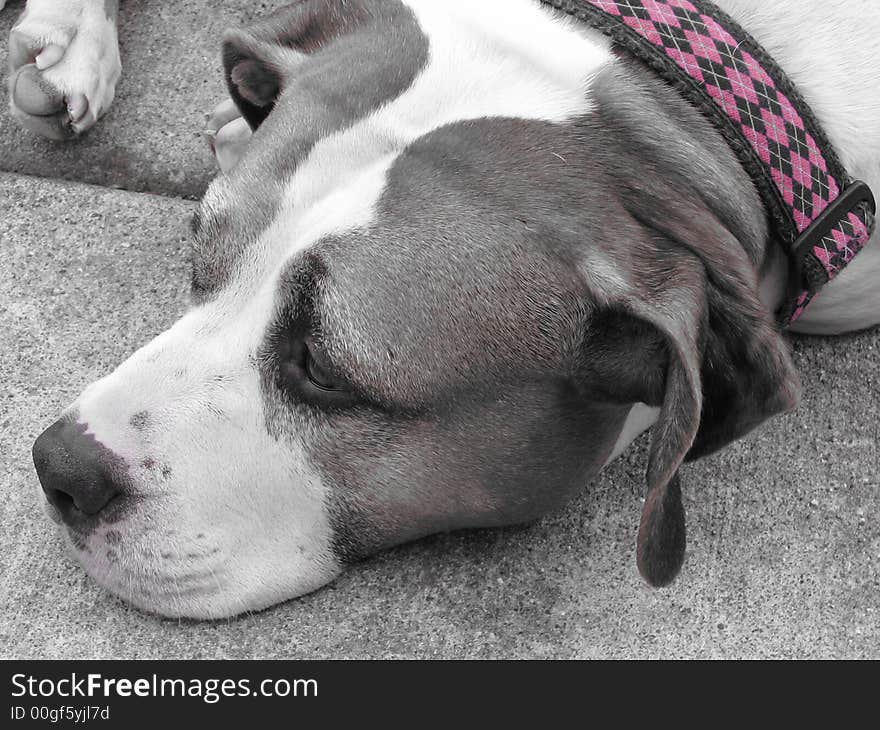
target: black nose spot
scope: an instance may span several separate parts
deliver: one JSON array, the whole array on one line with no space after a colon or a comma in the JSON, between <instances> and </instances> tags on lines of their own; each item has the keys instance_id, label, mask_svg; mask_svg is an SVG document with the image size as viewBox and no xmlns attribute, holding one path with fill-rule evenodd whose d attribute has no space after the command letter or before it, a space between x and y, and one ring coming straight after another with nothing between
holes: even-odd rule
<instances>
[{"instance_id":1,"label":"black nose spot","mask_svg":"<svg viewBox=\"0 0 880 730\"><path fill-rule=\"evenodd\" d=\"M129 424L137 431L144 431L149 427L151 418L149 411L141 411L134 414L130 419Z\"/></svg>"},{"instance_id":2,"label":"black nose spot","mask_svg":"<svg viewBox=\"0 0 880 730\"><path fill-rule=\"evenodd\" d=\"M70 525L77 525L94 520L116 496L122 494L126 471L125 461L90 435L85 435L86 425L62 419L51 426L39 436L33 447L33 458L37 473L47 499L59 512L64 522Z\"/></svg>"}]
</instances>

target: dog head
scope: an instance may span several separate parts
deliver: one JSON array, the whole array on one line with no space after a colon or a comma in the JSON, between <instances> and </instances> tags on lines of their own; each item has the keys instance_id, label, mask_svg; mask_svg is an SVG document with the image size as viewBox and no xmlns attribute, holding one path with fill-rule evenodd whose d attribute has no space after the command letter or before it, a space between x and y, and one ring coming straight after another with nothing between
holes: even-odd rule
<instances>
[{"instance_id":1,"label":"dog head","mask_svg":"<svg viewBox=\"0 0 880 730\"><path fill-rule=\"evenodd\" d=\"M648 493L638 540L639 568L652 585L671 581L684 558L684 517L676 472L684 459L718 448L794 402L796 376L756 289L762 224L741 223L739 206L758 205L728 151L707 132L685 152L653 137L656 130L679 133L680 118L620 70L605 44L527 3L502 13L502 4L347 2L311 0L292 6L250 30L228 34L223 51L230 92L255 132L243 159L209 188L193 223L193 307L178 322L85 392L35 444L35 461L45 492L84 567L104 586L145 609L176 616L215 617L256 609L311 591L331 580L350 560L435 531L528 522L561 505L600 470L615 447L633 403L659 408L647 474ZM629 102L616 102L615 84L631 84Z\"/></svg>"}]
</instances>

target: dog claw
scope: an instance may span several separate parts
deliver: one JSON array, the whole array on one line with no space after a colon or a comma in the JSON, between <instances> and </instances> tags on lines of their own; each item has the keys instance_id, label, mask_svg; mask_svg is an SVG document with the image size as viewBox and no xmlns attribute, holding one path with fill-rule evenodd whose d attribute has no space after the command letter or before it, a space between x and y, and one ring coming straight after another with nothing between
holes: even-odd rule
<instances>
[{"instance_id":1,"label":"dog claw","mask_svg":"<svg viewBox=\"0 0 880 730\"><path fill-rule=\"evenodd\" d=\"M75 123L81 121L88 111L89 105L87 98L81 94L77 94L70 97L67 101L67 108L71 121Z\"/></svg>"},{"instance_id":2,"label":"dog claw","mask_svg":"<svg viewBox=\"0 0 880 730\"><path fill-rule=\"evenodd\" d=\"M241 114L235 104L231 99L227 99L216 106L212 112L206 115L205 121L206 127L204 133L211 137L216 137L219 131L228 124L241 116Z\"/></svg>"},{"instance_id":3,"label":"dog claw","mask_svg":"<svg viewBox=\"0 0 880 730\"><path fill-rule=\"evenodd\" d=\"M58 63L64 57L65 49L57 44L50 44L43 49L36 57L34 62L38 70L44 70Z\"/></svg>"},{"instance_id":4,"label":"dog claw","mask_svg":"<svg viewBox=\"0 0 880 730\"><path fill-rule=\"evenodd\" d=\"M211 147L221 171L226 172L232 169L243 155L252 134L251 130L244 118L239 117L225 124L213 135L205 134Z\"/></svg>"}]
</instances>

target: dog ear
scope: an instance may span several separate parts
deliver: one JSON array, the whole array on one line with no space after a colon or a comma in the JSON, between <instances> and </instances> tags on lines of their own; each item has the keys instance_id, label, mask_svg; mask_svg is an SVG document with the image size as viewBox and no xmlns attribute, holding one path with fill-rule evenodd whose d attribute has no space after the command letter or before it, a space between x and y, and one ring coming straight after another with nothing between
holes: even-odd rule
<instances>
[{"instance_id":1,"label":"dog ear","mask_svg":"<svg viewBox=\"0 0 880 730\"><path fill-rule=\"evenodd\" d=\"M228 90L233 100L252 129L256 129L272 111L288 77L302 61L304 54L271 38L262 37L251 30L229 30L223 36L222 58Z\"/></svg>"},{"instance_id":2,"label":"dog ear","mask_svg":"<svg viewBox=\"0 0 880 730\"><path fill-rule=\"evenodd\" d=\"M365 20L367 13L360 4L317 2L310 0L299 0L277 10L245 29L227 30L223 37L222 57L228 89L233 99L252 128L256 129L268 116L285 87L305 59L317 53L333 41L347 34Z\"/></svg>"},{"instance_id":3,"label":"dog ear","mask_svg":"<svg viewBox=\"0 0 880 730\"><path fill-rule=\"evenodd\" d=\"M289 91L291 96L302 94L305 106L295 105L307 115L309 125L325 125L325 131L335 130L394 98L410 85L429 58L428 42L411 10L403 4L375 2L371 0L299 0L282 7L244 30L229 30L224 37L222 53L226 81L230 94L253 130L259 127Z\"/></svg>"},{"instance_id":4,"label":"dog ear","mask_svg":"<svg viewBox=\"0 0 880 730\"><path fill-rule=\"evenodd\" d=\"M633 315L653 325L665 340L667 354L662 396L647 404L660 406L660 413L653 431L646 476L647 490L637 538L637 564L640 572L648 583L656 587L668 585L677 575L683 562L686 544L686 527L678 470L696 440L702 424L701 415L705 399L701 377L702 363L701 353L705 335L700 288L692 280L683 288L664 292L667 296L648 302L641 300L632 303Z\"/></svg>"},{"instance_id":5,"label":"dog ear","mask_svg":"<svg viewBox=\"0 0 880 730\"><path fill-rule=\"evenodd\" d=\"M646 477L647 493L638 535L637 563L642 576L653 586L665 586L675 578L683 561L686 542L685 517L677 471L696 439L703 400L700 375L701 325L691 290L684 299L679 288L667 291L665 297L648 302L636 297L599 308L590 315L585 329L586 335L579 349L578 380L589 384L593 396L619 403L642 403L660 408L660 414L654 427Z\"/></svg>"},{"instance_id":6,"label":"dog ear","mask_svg":"<svg viewBox=\"0 0 880 730\"><path fill-rule=\"evenodd\" d=\"M653 431L647 471L647 493L638 535L637 563L642 576L653 586L665 586L675 578L683 561L687 537L678 470L683 462L709 453L740 437L771 416L795 407L800 383L778 329L759 299L755 268L732 234L705 207L676 200L676 211L658 201L640 200L626 227L626 259L634 262L623 286L594 296L598 306L588 318L578 370L597 393L617 402L643 402L661 409ZM596 295L595 276L588 286Z\"/></svg>"}]
</instances>

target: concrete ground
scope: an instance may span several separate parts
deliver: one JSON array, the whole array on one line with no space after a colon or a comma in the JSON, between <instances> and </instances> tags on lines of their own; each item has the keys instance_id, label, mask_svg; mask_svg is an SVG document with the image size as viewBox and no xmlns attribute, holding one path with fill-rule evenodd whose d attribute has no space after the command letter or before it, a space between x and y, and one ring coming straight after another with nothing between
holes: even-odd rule
<instances>
[{"instance_id":1,"label":"concrete ground","mask_svg":"<svg viewBox=\"0 0 880 730\"><path fill-rule=\"evenodd\" d=\"M121 10L126 72L112 116L82 141L60 146L34 139L13 126L0 103L0 225L0 370L4 384L0 399L0 656L6 658L352 658L379 657L507 658L738 657L880 657L880 475L877 419L880 407L880 329L838 339L795 339L792 346L806 385L801 409L683 472L690 541L685 567L673 587L657 592L644 585L635 571L634 540L640 511L646 442L644 438L565 509L528 528L441 535L385 553L352 569L332 585L308 597L235 620L210 623L167 621L138 612L100 590L64 552L54 526L44 515L29 452L34 439L81 390L173 321L186 305L187 218L194 204L181 198L199 195L214 169L197 136L203 112L222 93L215 41L221 27L264 11L267 3L224 2L229 18L202 15L205 3L193 0L172 3L127 1ZM15 3L0 15L0 63L5 68L5 35L18 8Z\"/></svg>"},{"instance_id":2,"label":"concrete ground","mask_svg":"<svg viewBox=\"0 0 880 730\"><path fill-rule=\"evenodd\" d=\"M122 0L119 21L119 39L124 71L111 112L102 120L101 131L64 145L20 133L13 119L7 114L6 45L8 34L24 5L23 0L8 2L0 15L0 55L4 79L0 93L0 164L3 170L90 183L134 191L144 191L190 198L199 197L216 171L200 135L206 115L226 94L219 61L220 40L224 29L245 24L287 3L283 1L226 0L208 3L203 0Z\"/></svg>"}]
</instances>

